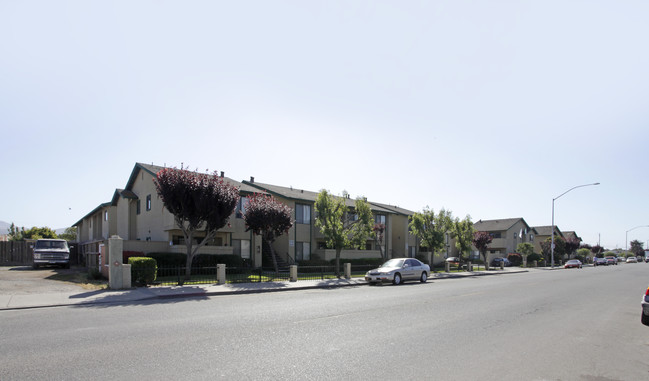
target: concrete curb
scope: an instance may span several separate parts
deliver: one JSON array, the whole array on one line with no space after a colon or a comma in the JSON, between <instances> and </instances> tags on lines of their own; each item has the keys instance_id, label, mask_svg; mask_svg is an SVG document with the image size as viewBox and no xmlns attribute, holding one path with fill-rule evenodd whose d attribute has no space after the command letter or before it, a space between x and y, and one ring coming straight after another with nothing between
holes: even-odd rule
<instances>
[{"instance_id":1,"label":"concrete curb","mask_svg":"<svg viewBox=\"0 0 649 381\"><path fill-rule=\"evenodd\" d=\"M242 284L160 287L136 288L129 290L106 290L93 292L79 293L16 295L0 295L0 311L72 306L113 305L126 304L149 301L218 296L228 296L240 294L253 294L314 289L330 289L344 287L364 286L368 283L362 278L321 281L277 282ZM485 276L515 274L529 272L528 268L506 271L459 273L433 273L427 281L431 283L440 280ZM52 302L52 298L59 299Z\"/></svg>"}]
</instances>

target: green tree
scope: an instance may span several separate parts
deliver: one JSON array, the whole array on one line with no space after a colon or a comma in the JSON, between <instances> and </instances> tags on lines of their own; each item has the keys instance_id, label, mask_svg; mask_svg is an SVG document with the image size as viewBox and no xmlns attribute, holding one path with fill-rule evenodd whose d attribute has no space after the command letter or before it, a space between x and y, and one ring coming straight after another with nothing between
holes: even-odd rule
<instances>
[{"instance_id":1,"label":"green tree","mask_svg":"<svg viewBox=\"0 0 649 381\"><path fill-rule=\"evenodd\" d=\"M69 227L65 229L64 233L58 235L60 239L64 239L67 241L73 242L77 240L77 227Z\"/></svg>"},{"instance_id":2,"label":"green tree","mask_svg":"<svg viewBox=\"0 0 649 381\"><path fill-rule=\"evenodd\" d=\"M288 206L275 200L272 196L268 196L260 194L256 194L250 197L243 216L247 229L260 236L269 243L274 267L276 274L279 272L277 261L272 244L276 238L286 233L293 225L291 217L293 210Z\"/></svg>"},{"instance_id":3,"label":"green tree","mask_svg":"<svg viewBox=\"0 0 649 381\"><path fill-rule=\"evenodd\" d=\"M636 257L639 256L644 256L644 247L643 249L644 242L638 241L640 240L634 240L630 242L630 250Z\"/></svg>"},{"instance_id":4,"label":"green tree","mask_svg":"<svg viewBox=\"0 0 649 381\"><path fill-rule=\"evenodd\" d=\"M555 237L554 241L555 245L554 254L554 261L555 263L560 259L562 259L565 252L565 240L561 237ZM541 247L543 252L543 256L548 259L552 260L551 241L551 237L547 237L544 241L541 242Z\"/></svg>"},{"instance_id":5,"label":"green tree","mask_svg":"<svg viewBox=\"0 0 649 381\"><path fill-rule=\"evenodd\" d=\"M24 239L34 239L34 240L46 238L54 239L58 238L57 234L49 227L33 227L27 230L23 230L22 234Z\"/></svg>"},{"instance_id":6,"label":"green tree","mask_svg":"<svg viewBox=\"0 0 649 381\"><path fill-rule=\"evenodd\" d=\"M517 245L516 252L524 256L524 258L528 258L526 257L534 253L534 247L531 243L527 242L523 242L525 243L520 243Z\"/></svg>"},{"instance_id":7,"label":"green tree","mask_svg":"<svg viewBox=\"0 0 649 381\"><path fill-rule=\"evenodd\" d=\"M12 222L9 229L8 233L8 237L10 241L20 241L24 240L24 235L25 231L24 227L20 228L20 229Z\"/></svg>"},{"instance_id":8,"label":"green tree","mask_svg":"<svg viewBox=\"0 0 649 381\"><path fill-rule=\"evenodd\" d=\"M409 226L412 233L421 240L422 245L427 247L434 255L444 248L445 240L445 235L451 231L453 223L452 212L441 209L438 214L427 206L421 213L415 213L410 218Z\"/></svg>"},{"instance_id":9,"label":"green tree","mask_svg":"<svg viewBox=\"0 0 649 381\"><path fill-rule=\"evenodd\" d=\"M190 279L193 258L197 251L215 237L218 230L226 225L239 200L239 192L237 188L225 182L223 178L216 175L203 174L182 169L167 168L158 172L154 181L157 192L167 209L174 217L175 224L182 232L185 240L187 257L185 279ZM199 232L204 232L204 237L198 244L194 245L195 238Z\"/></svg>"},{"instance_id":10,"label":"green tree","mask_svg":"<svg viewBox=\"0 0 649 381\"><path fill-rule=\"evenodd\" d=\"M321 190L316 199L315 204L316 217L315 221L315 225L322 232L325 237L327 246L336 250L335 267L336 276L340 278L340 254L343 249L350 248L358 248L363 249L367 239L371 236L374 223L372 213L369 205L363 198L356 198L353 208L347 206L346 201L347 197L336 197L332 195L326 190Z\"/></svg>"},{"instance_id":11,"label":"green tree","mask_svg":"<svg viewBox=\"0 0 649 381\"><path fill-rule=\"evenodd\" d=\"M455 238L455 245L459 252L461 259L468 259L472 247L474 232L475 232L474 225L469 214L463 220L459 220L459 218L455 218L451 226L451 235L454 240Z\"/></svg>"},{"instance_id":12,"label":"green tree","mask_svg":"<svg viewBox=\"0 0 649 381\"><path fill-rule=\"evenodd\" d=\"M583 262L585 262L589 256L589 255L591 252L591 250L587 248L579 248L577 251L576 258Z\"/></svg>"}]
</instances>

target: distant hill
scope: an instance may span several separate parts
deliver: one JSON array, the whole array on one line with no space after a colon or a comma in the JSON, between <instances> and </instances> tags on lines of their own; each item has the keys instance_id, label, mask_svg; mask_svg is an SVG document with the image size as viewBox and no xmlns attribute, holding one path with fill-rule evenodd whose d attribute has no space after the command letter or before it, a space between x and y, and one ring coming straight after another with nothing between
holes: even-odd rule
<instances>
[{"instance_id":1,"label":"distant hill","mask_svg":"<svg viewBox=\"0 0 649 381\"><path fill-rule=\"evenodd\" d=\"M0 221L0 234L8 234L9 228L11 225L11 223L3 222L5 221Z\"/></svg>"}]
</instances>

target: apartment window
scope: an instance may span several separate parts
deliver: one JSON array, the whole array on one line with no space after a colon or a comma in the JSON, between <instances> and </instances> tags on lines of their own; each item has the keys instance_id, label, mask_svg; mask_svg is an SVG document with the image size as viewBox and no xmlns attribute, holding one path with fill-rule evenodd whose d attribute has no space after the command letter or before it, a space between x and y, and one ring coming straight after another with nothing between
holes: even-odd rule
<instances>
[{"instance_id":1,"label":"apartment window","mask_svg":"<svg viewBox=\"0 0 649 381\"><path fill-rule=\"evenodd\" d=\"M244 215L246 211L247 206L249 202L249 198L247 197L240 197L239 201L236 208L236 218L243 218Z\"/></svg>"},{"instance_id":2,"label":"apartment window","mask_svg":"<svg viewBox=\"0 0 649 381\"><path fill-rule=\"evenodd\" d=\"M108 212L106 211L104 211L104 221L108 221Z\"/></svg>"},{"instance_id":3,"label":"apartment window","mask_svg":"<svg viewBox=\"0 0 649 381\"><path fill-rule=\"evenodd\" d=\"M308 242L296 242L296 260L299 261L306 261L310 260L310 243Z\"/></svg>"},{"instance_id":4,"label":"apartment window","mask_svg":"<svg viewBox=\"0 0 649 381\"><path fill-rule=\"evenodd\" d=\"M146 200L146 211L150 211L151 209L152 203L151 199L151 195L147 195Z\"/></svg>"},{"instance_id":5,"label":"apartment window","mask_svg":"<svg viewBox=\"0 0 649 381\"><path fill-rule=\"evenodd\" d=\"M302 204L296 204L295 210L296 216L296 223L303 224L310 224L311 222L311 207L310 205Z\"/></svg>"},{"instance_id":6,"label":"apartment window","mask_svg":"<svg viewBox=\"0 0 649 381\"><path fill-rule=\"evenodd\" d=\"M385 225L386 221L386 216L384 215L375 215L374 218L375 224L381 224Z\"/></svg>"},{"instance_id":7,"label":"apartment window","mask_svg":"<svg viewBox=\"0 0 649 381\"><path fill-rule=\"evenodd\" d=\"M491 237L495 239L501 238L501 233L499 232L495 233L490 233Z\"/></svg>"},{"instance_id":8,"label":"apartment window","mask_svg":"<svg viewBox=\"0 0 649 381\"><path fill-rule=\"evenodd\" d=\"M243 259L250 259L251 257L250 244L250 240L241 240L233 239L232 241L233 251L234 255L240 256Z\"/></svg>"},{"instance_id":9,"label":"apartment window","mask_svg":"<svg viewBox=\"0 0 649 381\"><path fill-rule=\"evenodd\" d=\"M141 211L141 201L138 199L136 203L136 214L139 215Z\"/></svg>"}]
</instances>

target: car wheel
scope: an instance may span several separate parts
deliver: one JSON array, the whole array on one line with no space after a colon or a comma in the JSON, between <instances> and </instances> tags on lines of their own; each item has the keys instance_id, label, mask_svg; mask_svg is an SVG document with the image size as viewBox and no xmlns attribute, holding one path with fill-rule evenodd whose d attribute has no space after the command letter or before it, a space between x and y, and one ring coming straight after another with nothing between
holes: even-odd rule
<instances>
[{"instance_id":1,"label":"car wheel","mask_svg":"<svg viewBox=\"0 0 649 381\"><path fill-rule=\"evenodd\" d=\"M420 282L425 283L426 283L427 279L427 273L424 271L423 271L420 278Z\"/></svg>"},{"instance_id":2,"label":"car wheel","mask_svg":"<svg viewBox=\"0 0 649 381\"><path fill-rule=\"evenodd\" d=\"M649 315L644 315L646 314L642 313L641 320L642 324L649 326Z\"/></svg>"},{"instance_id":3,"label":"car wheel","mask_svg":"<svg viewBox=\"0 0 649 381\"><path fill-rule=\"evenodd\" d=\"M394 276L393 280L393 284L396 285L398 285L402 283L401 275L398 273L397 272Z\"/></svg>"}]
</instances>

